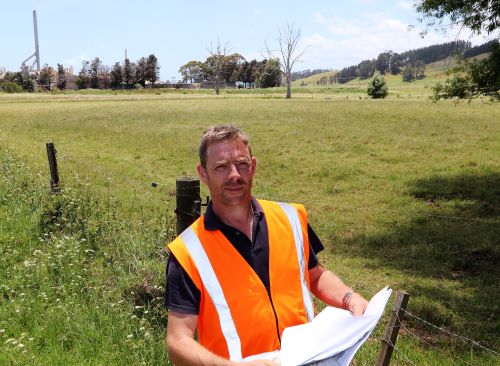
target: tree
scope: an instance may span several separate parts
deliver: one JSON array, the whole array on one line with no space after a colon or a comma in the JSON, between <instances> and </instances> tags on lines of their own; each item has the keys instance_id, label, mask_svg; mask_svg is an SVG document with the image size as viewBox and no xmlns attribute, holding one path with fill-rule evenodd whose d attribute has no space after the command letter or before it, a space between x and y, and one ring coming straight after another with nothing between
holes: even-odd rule
<instances>
[{"instance_id":1,"label":"tree","mask_svg":"<svg viewBox=\"0 0 500 366\"><path fill-rule=\"evenodd\" d=\"M80 89L84 89L88 88L89 84L89 71L88 69L89 65L89 61L84 60L83 62L82 60L82 67L75 82L78 88Z\"/></svg>"},{"instance_id":2,"label":"tree","mask_svg":"<svg viewBox=\"0 0 500 366\"><path fill-rule=\"evenodd\" d=\"M287 24L284 28L278 30L278 40L281 69L286 79L287 89L286 99L291 98L292 70L295 63L301 61L301 57L305 54L306 48L299 50L299 45L301 34L301 30L294 27L294 25ZM272 51L266 46L269 55L269 59L274 58Z\"/></svg>"},{"instance_id":3,"label":"tree","mask_svg":"<svg viewBox=\"0 0 500 366\"><path fill-rule=\"evenodd\" d=\"M198 83L202 82L204 75L202 65L203 67L203 62L193 60L180 67L179 72L181 74L183 82Z\"/></svg>"},{"instance_id":4,"label":"tree","mask_svg":"<svg viewBox=\"0 0 500 366\"><path fill-rule=\"evenodd\" d=\"M130 61L127 57L124 61L122 71L123 69L123 80L127 89L130 89L133 84L134 84L135 64L130 62Z\"/></svg>"},{"instance_id":5,"label":"tree","mask_svg":"<svg viewBox=\"0 0 500 366\"><path fill-rule=\"evenodd\" d=\"M400 70L401 62L401 58L399 54L390 50L380 54L374 62L374 66L376 70L378 70L384 76L386 72L390 72L391 74L395 75L399 74Z\"/></svg>"},{"instance_id":6,"label":"tree","mask_svg":"<svg viewBox=\"0 0 500 366\"><path fill-rule=\"evenodd\" d=\"M425 78L425 63L421 60L417 60L415 63L414 68L415 66L415 78L417 79L421 79Z\"/></svg>"},{"instance_id":7,"label":"tree","mask_svg":"<svg viewBox=\"0 0 500 366\"><path fill-rule=\"evenodd\" d=\"M61 90L64 90L66 87L67 80L66 75L64 68L65 67L61 64L57 64L57 88Z\"/></svg>"},{"instance_id":8,"label":"tree","mask_svg":"<svg viewBox=\"0 0 500 366\"><path fill-rule=\"evenodd\" d=\"M433 87L434 95L434 100L453 98L475 98L481 95L488 95L493 99L500 100L500 44L497 42L492 48L490 55L486 59L471 61L464 60L463 63L453 70L453 77L446 80L444 84L438 83Z\"/></svg>"},{"instance_id":9,"label":"tree","mask_svg":"<svg viewBox=\"0 0 500 366\"><path fill-rule=\"evenodd\" d=\"M100 84L104 89L108 89L110 85L110 69L108 65L101 65L101 67L99 69L98 76L100 83Z\"/></svg>"},{"instance_id":10,"label":"tree","mask_svg":"<svg viewBox=\"0 0 500 366\"><path fill-rule=\"evenodd\" d=\"M263 71L258 80L259 87L264 88L280 86L281 82L281 74L282 76L279 59L270 59L266 61Z\"/></svg>"},{"instance_id":11,"label":"tree","mask_svg":"<svg viewBox=\"0 0 500 366\"><path fill-rule=\"evenodd\" d=\"M376 62L371 60L363 60L358 66L358 72L360 79L366 79L372 77L375 70L375 66Z\"/></svg>"},{"instance_id":12,"label":"tree","mask_svg":"<svg viewBox=\"0 0 500 366\"><path fill-rule=\"evenodd\" d=\"M489 34L500 27L500 8L498 0L457 0L453 1L445 0L420 0L417 4L417 11L423 14L428 20L428 25L433 26L437 23L442 24L443 20L449 18L455 24L463 25L478 33L485 31Z\"/></svg>"},{"instance_id":13,"label":"tree","mask_svg":"<svg viewBox=\"0 0 500 366\"><path fill-rule=\"evenodd\" d=\"M400 73L401 71L400 66L401 68L402 62L402 60L400 55L391 51L390 58L389 69L392 75L396 75Z\"/></svg>"},{"instance_id":14,"label":"tree","mask_svg":"<svg viewBox=\"0 0 500 366\"><path fill-rule=\"evenodd\" d=\"M212 83L217 96L220 92L220 86L223 80L224 64L226 60L226 56L228 55L230 48L228 43L221 45L219 39L215 48L211 45L208 51L210 55L207 59L203 65L203 69L208 81Z\"/></svg>"},{"instance_id":15,"label":"tree","mask_svg":"<svg viewBox=\"0 0 500 366\"><path fill-rule=\"evenodd\" d=\"M454 1L438 0L421 0L417 6L417 10L431 20L430 25L433 25L432 20L442 24L443 19L449 17L453 23L467 27L479 34L484 31L489 34L497 30L500 26L500 5L498 0L458 0ZM446 81L444 87L441 83L435 86L435 98L454 96L461 98L465 95L469 97L475 97L482 94L489 94L496 99L500 99L499 91L500 87L500 46L497 40L492 46L492 51L486 60L466 62L454 77ZM457 92L461 87L467 88L466 92ZM454 88L458 84L460 88Z\"/></svg>"},{"instance_id":16,"label":"tree","mask_svg":"<svg viewBox=\"0 0 500 366\"><path fill-rule=\"evenodd\" d=\"M384 52L379 54L376 61L375 62L375 69L379 71L380 74L385 75L386 71L390 70L390 60L391 56L390 51L388 52Z\"/></svg>"},{"instance_id":17,"label":"tree","mask_svg":"<svg viewBox=\"0 0 500 366\"><path fill-rule=\"evenodd\" d=\"M410 63L408 63L405 68L402 74L402 80L405 82L411 82L415 80L415 70Z\"/></svg>"},{"instance_id":18,"label":"tree","mask_svg":"<svg viewBox=\"0 0 500 366\"><path fill-rule=\"evenodd\" d=\"M223 80L227 83L233 84L239 80L242 69L241 66L245 61L244 57L237 53L226 55L223 65Z\"/></svg>"},{"instance_id":19,"label":"tree","mask_svg":"<svg viewBox=\"0 0 500 366\"><path fill-rule=\"evenodd\" d=\"M384 98L388 95L388 88L384 76L382 75L377 71L376 71L371 81L367 91L368 95L375 99Z\"/></svg>"},{"instance_id":20,"label":"tree","mask_svg":"<svg viewBox=\"0 0 500 366\"><path fill-rule=\"evenodd\" d=\"M90 78L90 84L91 88L98 89L99 89L99 73L102 62L98 57L96 57L91 61L89 70Z\"/></svg>"},{"instance_id":21,"label":"tree","mask_svg":"<svg viewBox=\"0 0 500 366\"><path fill-rule=\"evenodd\" d=\"M111 82L110 83L112 88L114 89L121 88L121 87L123 80L122 68L119 62L116 62L113 67L110 73L111 78Z\"/></svg>"},{"instance_id":22,"label":"tree","mask_svg":"<svg viewBox=\"0 0 500 366\"><path fill-rule=\"evenodd\" d=\"M42 86L45 90L49 90L51 89L52 79L54 72L53 68L51 67L47 64L45 64L41 70L39 75L38 82L40 86Z\"/></svg>"},{"instance_id":23,"label":"tree","mask_svg":"<svg viewBox=\"0 0 500 366\"><path fill-rule=\"evenodd\" d=\"M147 81L151 82L152 86L154 86L154 83L158 81L159 79L160 66L158 62L157 58L154 54L150 54L147 59L146 61L146 65L145 78Z\"/></svg>"},{"instance_id":24,"label":"tree","mask_svg":"<svg viewBox=\"0 0 500 366\"><path fill-rule=\"evenodd\" d=\"M135 81L140 84L144 87L145 87L146 77L147 60L144 56L137 61L135 71Z\"/></svg>"}]
</instances>

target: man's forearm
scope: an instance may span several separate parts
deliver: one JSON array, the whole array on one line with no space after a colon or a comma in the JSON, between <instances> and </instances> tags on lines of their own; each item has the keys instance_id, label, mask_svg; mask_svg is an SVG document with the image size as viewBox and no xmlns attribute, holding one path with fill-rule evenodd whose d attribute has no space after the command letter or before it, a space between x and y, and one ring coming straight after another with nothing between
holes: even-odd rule
<instances>
[{"instance_id":1,"label":"man's forearm","mask_svg":"<svg viewBox=\"0 0 500 366\"><path fill-rule=\"evenodd\" d=\"M368 303L362 296L356 293L337 276L332 272L319 265L309 271L310 278L311 292L322 301L329 305L340 308L345 308L350 311L355 315L362 315ZM343 302L345 296L348 292L352 292L347 304Z\"/></svg>"},{"instance_id":2,"label":"man's forearm","mask_svg":"<svg viewBox=\"0 0 500 366\"><path fill-rule=\"evenodd\" d=\"M311 283L311 292L318 298L327 304L336 307L343 307L342 299L347 292L352 291L352 289L348 286L336 275L332 272L319 265L310 271Z\"/></svg>"}]
</instances>

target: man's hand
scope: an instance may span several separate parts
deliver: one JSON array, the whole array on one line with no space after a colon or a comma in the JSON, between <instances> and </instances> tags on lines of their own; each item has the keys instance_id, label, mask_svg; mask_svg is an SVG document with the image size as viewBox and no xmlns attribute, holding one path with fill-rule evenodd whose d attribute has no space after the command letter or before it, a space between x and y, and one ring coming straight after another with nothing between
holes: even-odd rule
<instances>
[{"instance_id":1,"label":"man's hand","mask_svg":"<svg viewBox=\"0 0 500 366\"><path fill-rule=\"evenodd\" d=\"M359 316L363 315L364 311L365 311L368 304L368 301L359 294L354 292L350 297L348 302L347 305L347 310L348 310L355 316Z\"/></svg>"}]
</instances>

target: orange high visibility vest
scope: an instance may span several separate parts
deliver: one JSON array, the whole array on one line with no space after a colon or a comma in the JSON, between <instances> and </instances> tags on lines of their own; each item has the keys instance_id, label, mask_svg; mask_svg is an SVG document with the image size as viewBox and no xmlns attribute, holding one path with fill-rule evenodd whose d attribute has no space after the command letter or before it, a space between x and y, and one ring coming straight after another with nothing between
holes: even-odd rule
<instances>
[{"instance_id":1,"label":"orange high visibility vest","mask_svg":"<svg viewBox=\"0 0 500 366\"><path fill-rule=\"evenodd\" d=\"M245 260L219 230L205 230L203 216L196 221L168 246L169 248L201 293L198 320L198 332L200 344L219 356L236 361L246 357L279 349L282 331L287 327L305 323L312 320L314 312L309 290L310 286L307 266L309 257L309 248L306 211L302 205L281 203L259 200L265 214L268 227L269 245L269 269L270 295L258 276Z\"/></svg>"}]
</instances>

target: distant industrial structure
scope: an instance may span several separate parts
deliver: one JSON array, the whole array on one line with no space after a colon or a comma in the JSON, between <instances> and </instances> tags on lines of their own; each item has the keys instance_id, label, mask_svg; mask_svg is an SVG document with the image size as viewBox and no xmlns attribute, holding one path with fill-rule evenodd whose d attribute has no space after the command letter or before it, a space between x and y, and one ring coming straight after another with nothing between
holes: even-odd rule
<instances>
[{"instance_id":1,"label":"distant industrial structure","mask_svg":"<svg viewBox=\"0 0 500 366\"><path fill-rule=\"evenodd\" d=\"M37 11L33 10L33 24L34 28L35 48L35 52L30 56L22 62L21 67L22 72L26 75L33 71L33 67L34 67L36 63L36 70L39 74L40 70L40 60L39 45L38 36L37 17L36 12ZM34 57L35 58L32 64L28 67L26 64L29 60L33 58Z\"/></svg>"}]
</instances>

